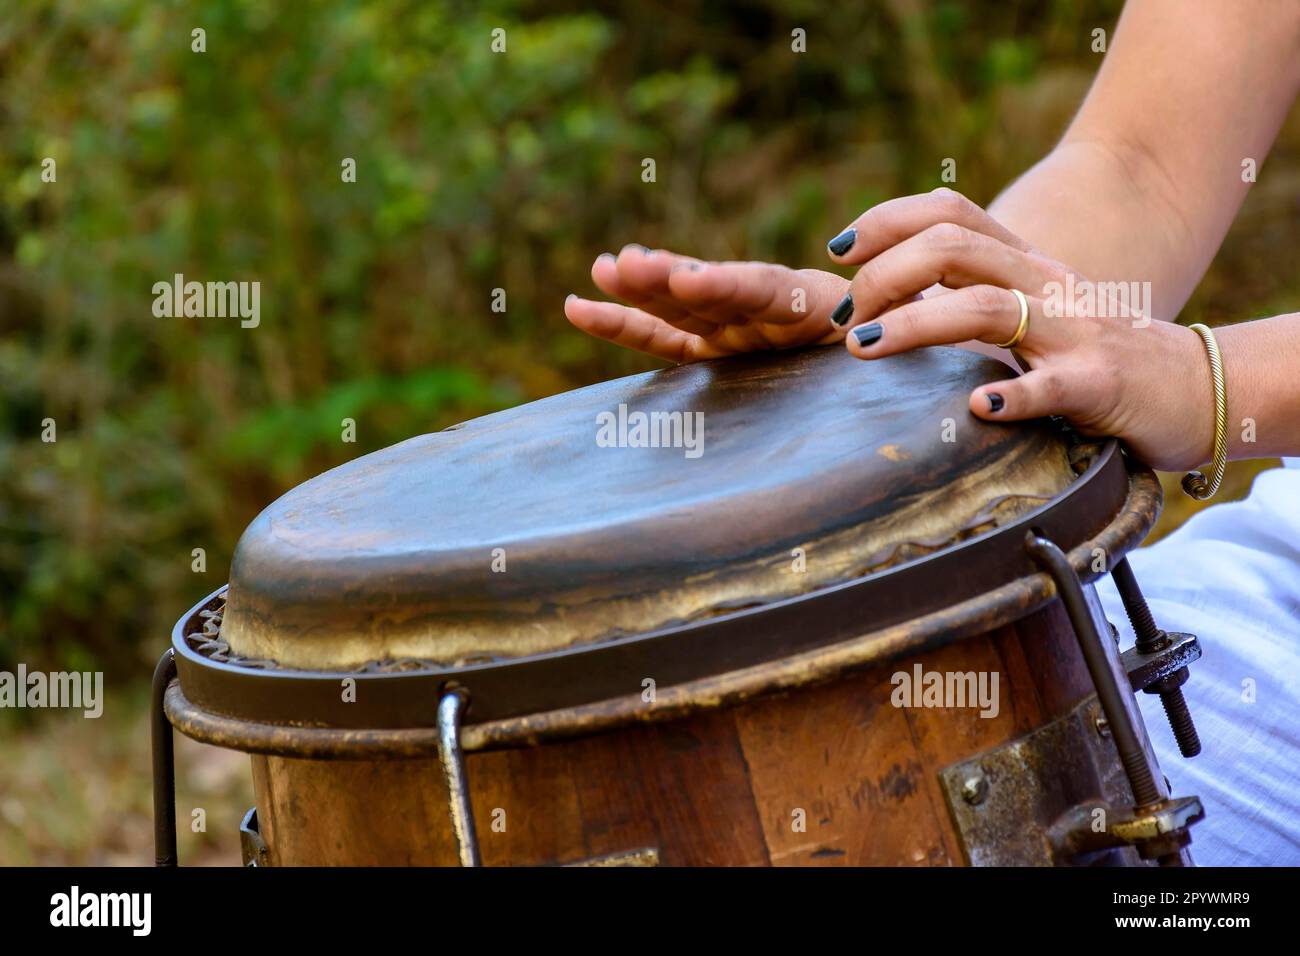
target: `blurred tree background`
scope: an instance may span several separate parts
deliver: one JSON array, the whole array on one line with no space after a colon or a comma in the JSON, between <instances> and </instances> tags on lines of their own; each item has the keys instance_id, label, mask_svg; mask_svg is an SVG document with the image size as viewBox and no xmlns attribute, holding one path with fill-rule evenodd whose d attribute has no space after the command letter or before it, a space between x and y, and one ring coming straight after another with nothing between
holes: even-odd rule
<instances>
[{"instance_id":1,"label":"blurred tree background","mask_svg":"<svg viewBox=\"0 0 1300 956\"><path fill-rule=\"evenodd\" d=\"M354 456L508 405L655 365L649 359L582 336L563 319L565 293L592 290L588 269L596 254L636 241L712 257L769 259L797 266L825 266L824 241L869 204L940 185L941 162L956 159L957 188L984 204L1059 138L1102 58L1091 50L1093 28L1113 29L1121 0L874 0L839 5L807 0L447 3L405 0L281 4L266 0L19 0L0 21L0 667L104 669L116 681L146 677L179 614L224 581L237 536L262 507L296 483ZM1300 283L1293 264L1300 237L1300 125L1292 119L1213 271L1182 318L1215 323L1295 310ZM261 282L261 325L245 330L236 319L154 317L152 285L179 272L188 279ZM0 750L0 764L36 777L50 769ZM357 443L341 442L341 419L356 419ZM642 158L656 159L657 182L641 182ZM491 52L493 29L506 29L507 53ZM806 30L807 52L791 53L793 29ZM206 549L206 572L192 571L192 549ZM206 30L206 52L191 51L193 29ZM341 181L344 159L356 160L356 183ZM490 310L495 288L506 290L507 311ZM41 441L45 418L56 422L57 442ZM41 181L46 158L56 161L57 182ZM100 858L72 850L52 854L75 861ZM8 815L0 770L0 828ZM1237 469L1238 493L1253 469Z\"/></svg>"}]
</instances>

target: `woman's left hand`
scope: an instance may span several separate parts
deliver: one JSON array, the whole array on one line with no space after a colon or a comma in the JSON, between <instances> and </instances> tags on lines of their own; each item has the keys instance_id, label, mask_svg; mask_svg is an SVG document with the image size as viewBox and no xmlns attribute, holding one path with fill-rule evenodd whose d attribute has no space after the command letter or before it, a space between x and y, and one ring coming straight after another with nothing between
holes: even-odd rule
<instances>
[{"instance_id":1,"label":"woman's left hand","mask_svg":"<svg viewBox=\"0 0 1300 956\"><path fill-rule=\"evenodd\" d=\"M845 345L858 358L875 359L920 347L972 341L998 345L1013 340L1021 321L1021 302L1011 289L1024 293L1029 313L1028 329L1014 351L1031 370L1019 377L978 387L970 396L970 411L980 418L1004 422L1060 414L1083 434L1120 436L1151 467L1181 471L1208 460L1212 443L1212 389L1204 347L1194 330L1150 319L1150 304L1125 295L1131 284L1090 284L1067 267L1039 253L959 193L942 188L931 193L895 199L871 208L827 245L833 260L842 265L862 265L832 320L849 330ZM1075 308L1092 300L1096 308Z\"/></svg>"}]
</instances>

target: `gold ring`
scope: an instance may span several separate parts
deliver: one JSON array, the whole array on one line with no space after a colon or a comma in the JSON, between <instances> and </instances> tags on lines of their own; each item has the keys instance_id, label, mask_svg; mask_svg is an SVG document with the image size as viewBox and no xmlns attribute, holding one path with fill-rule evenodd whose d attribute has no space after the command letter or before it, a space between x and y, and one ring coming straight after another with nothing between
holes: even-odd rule
<instances>
[{"instance_id":1,"label":"gold ring","mask_svg":"<svg viewBox=\"0 0 1300 956\"><path fill-rule=\"evenodd\" d=\"M1029 309L1026 297L1020 290L1013 288L1008 290L1017 297L1020 307L1020 320L1015 334L1007 342L996 345L1000 348L1014 349L1023 341L1029 326Z\"/></svg>"}]
</instances>

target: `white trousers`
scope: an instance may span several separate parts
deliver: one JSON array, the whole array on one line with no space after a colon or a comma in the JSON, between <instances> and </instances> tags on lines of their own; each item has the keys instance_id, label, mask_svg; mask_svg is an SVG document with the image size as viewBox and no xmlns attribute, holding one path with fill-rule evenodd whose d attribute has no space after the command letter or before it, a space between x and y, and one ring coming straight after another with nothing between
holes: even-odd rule
<instances>
[{"instance_id":1,"label":"white trousers","mask_svg":"<svg viewBox=\"0 0 1300 956\"><path fill-rule=\"evenodd\" d=\"M1204 652L1183 689L1202 742L1203 752L1190 760L1180 756L1158 698L1140 693L1141 706L1158 759L1175 795L1200 795L1207 817L1192 828L1194 857L1197 865L1300 865L1300 459L1287 459L1286 466L1260 473L1245 501L1217 505L1200 512L1167 538L1130 554L1130 562L1159 628L1197 634ZM1108 617L1130 647L1134 636L1109 576L1096 584Z\"/></svg>"}]
</instances>

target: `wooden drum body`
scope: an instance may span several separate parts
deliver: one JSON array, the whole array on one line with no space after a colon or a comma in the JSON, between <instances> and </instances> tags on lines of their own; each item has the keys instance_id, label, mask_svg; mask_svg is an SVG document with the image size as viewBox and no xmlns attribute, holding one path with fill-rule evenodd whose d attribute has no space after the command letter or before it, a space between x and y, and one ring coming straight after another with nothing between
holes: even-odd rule
<instances>
[{"instance_id":1,"label":"wooden drum body","mask_svg":"<svg viewBox=\"0 0 1300 956\"><path fill-rule=\"evenodd\" d=\"M1159 510L1159 483L1111 442L1080 443L1050 421L1008 426L977 421L965 410L968 390L1006 370L971 353L941 348L869 364L832 347L700 363L578 390L409 441L339 467L284 495L251 524L237 550L230 583L179 621L171 647L179 681L159 683L169 721L192 738L251 752L258 807L246 822L246 858L261 865L647 864L1067 864L1186 860L1187 826L1200 817L1195 798L1172 801L1151 753L1119 650L1088 583L1110 569L1147 533Z\"/></svg>"}]
</instances>

